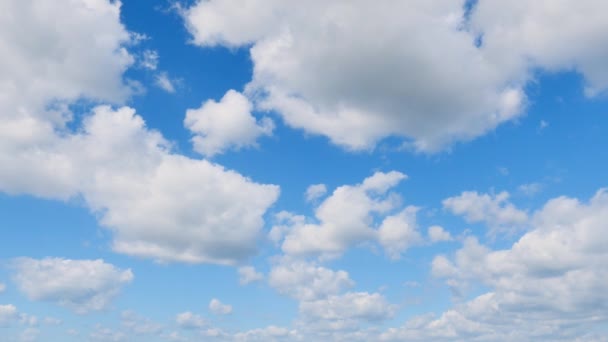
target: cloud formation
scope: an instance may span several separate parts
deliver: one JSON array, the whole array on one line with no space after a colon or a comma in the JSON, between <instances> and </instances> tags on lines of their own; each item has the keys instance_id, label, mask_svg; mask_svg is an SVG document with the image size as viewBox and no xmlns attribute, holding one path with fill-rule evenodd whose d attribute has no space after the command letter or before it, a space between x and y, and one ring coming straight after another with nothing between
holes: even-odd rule
<instances>
[{"instance_id":1,"label":"cloud formation","mask_svg":"<svg viewBox=\"0 0 608 342\"><path fill-rule=\"evenodd\" d=\"M134 277L130 269L124 270L118 268L101 260L76 260L56 258L35 259L29 258L19 258L12 263L15 271L13 277L18 289L31 300L52 302L75 311L76 313L83 314L108 308L111 302L120 292L123 286L131 282Z\"/></svg>"}]
</instances>

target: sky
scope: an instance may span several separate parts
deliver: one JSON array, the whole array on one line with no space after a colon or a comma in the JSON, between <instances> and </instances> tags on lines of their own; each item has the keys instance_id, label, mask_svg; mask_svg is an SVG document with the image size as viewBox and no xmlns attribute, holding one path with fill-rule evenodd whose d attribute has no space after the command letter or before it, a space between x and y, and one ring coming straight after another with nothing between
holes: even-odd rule
<instances>
[{"instance_id":1,"label":"sky","mask_svg":"<svg viewBox=\"0 0 608 342\"><path fill-rule=\"evenodd\" d=\"M608 341L608 93L608 3L595 0L526 1L388 0L285 1L281 0L2 0L0 10L0 341L85 341Z\"/></svg>"}]
</instances>

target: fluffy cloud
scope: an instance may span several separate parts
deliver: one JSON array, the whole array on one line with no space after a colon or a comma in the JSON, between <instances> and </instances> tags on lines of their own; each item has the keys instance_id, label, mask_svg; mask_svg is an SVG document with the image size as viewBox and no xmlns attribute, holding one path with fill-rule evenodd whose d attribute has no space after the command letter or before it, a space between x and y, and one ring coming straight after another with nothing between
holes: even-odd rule
<instances>
[{"instance_id":1,"label":"fluffy cloud","mask_svg":"<svg viewBox=\"0 0 608 342\"><path fill-rule=\"evenodd\" d=\"M222 153L229 149L237 150L246 147L255 146L257 138L264 135L270 135L274 128L273 122L268 118L264 118L258 121L251 113L252 105L246 97L233 90L229 90L219 102L210 99L197 109L189 109L186 114L185 125L194 135L192 139L195 150L203 155L210 156Z\"/></svg>"},{"instance_id":2,"label":"fluffy cloud","mask_svg":"<svg viewBox=\"0 0 608 342\"><path fill-rule=\"evenodd\" d=\"M256 271L254 267L250 266L244 266L238 268L239 280L240 285L245 285L254 282L262 280L264 278L263 274L260 273Z\"/></svg>"},{"instance_id":3,"label":"fluffy cloud","mask_svg":"<svg viewBox=\"0 0 608 342\"><path fill-rule=\"evenodd\" d=\"M608 49L604 49L606 25L600 14L608 8L593 1L562 0L557 3L532 3L520 0L504 4L499 1L475 1L469 14L463 1L393 1L382 6L366 1L309 1L299 4L276 0L249 0L237 5L228 0L198 1L183 13L187 27L193 37L193 42L204 47L222 45L231 47L252 45L250 52L255 69L248 89L261 109L277 111L288 125L328 137L335 143L351 149L369 149L380 139L393 135L411 139L415 148L424 151L436 151L455 141L472 139L521 114L526 102L524 87L533 76L530 70L541 68L553 71L577 69L586 77L590 95L608 87L607 57Z\"/></svg>"},{"instance_id":4,"label":"fluffy cloud","mask_svg":"<svg viewBox=\"0 0 608 342\"><path fill-rule=\"evenodd\" d=\"M287 295L302 301L309 301L319 299L333 294L337 294L354 285L347 272L343 271L336 271L311 263L297 260L283 259L278 264L273 266L268 278L268 283L280 293Z\"/></svg>"},{"instance_id":5,"label":"fluffy cloud","mask_svg":"<svg viewBox=\"0 0 608 342\"><path fill-rule=\"evenodd\" d=\"M311 202L318 199L327 193L327 188L325 184L315 184L308 187L305 194L306 201Z\"/></svg>"},{"instance_id":6,"label":"fluffy cloud","mask_svg":"<svg viewBox=\"0 0 608 342\"><path fill-rule=\"evenodd\" d=\"M181 328L188 329L200 329L207 325L206 321L202 317L191 312L184 312L176 315L176 322Z\"/></svg>"},{"instance_id":7,"label":"fluffy cloud","mask_svg":"<svg viewBox=\"0 0 608 342\"><path fill-rule=\"evenodd\" d=\"M521 339L570 340L576 336L581 336L592 327L607 322L608 298L604 289L608 279L608 253L604 247L608 242L605 223L608 218L608 190L602 189L586 204L572 198L560 197L548 201L544 207L536 212L532 219L533 229L526 233L510 249L494 250L480 244L476 238L471 237L464 241L464 245L455 255L453 261L444 256L436 257L433 263L433 274L446 278L451 286L466 288L467 284L479 282L488 287L491 291L467 303L453 312L444 314L442 319L457 325L456 319L462 319L478 326L477 333L482 334L484 329L494 333ZM525 329L510 331L510 327L525 324Z\"/></svg>"},{"instance_id":8,"label":"fluffy cloud","mask_svg":"<svg viewBox=\"0 0 608 342\"><path fill-rule=\"evenodd\" d=\"M122 287L133 280L133 273L129 270L122 270L100 260L75 260L55 258L47 258L39 260L28 258L19 258L12 263L15 270L14 279L19 290L25 294L30 300L45 301L53 302L71 309L80 314L106 309L112 300L118 295Z\"/></svg>"},{"instance_id":9,"label":"fluffy cloud","mask_svg":"<svg viewBox=\"0 0 608 342\"><path fill-rule=\"evenodd\" d=\"M442 227L440 226L432 226L428 228L428 236L431 242L436 243L434 242L448 241L452 240L452 238L451 234Z\"/></svg>"},{"instance_id":10,"label":"fluffy cloud","mask_svg":"<svg viewBox=\"0 0 608 342\"><path fill-rule=\"evenodd\" d=\"M7 324L12 321L17 319L18 318L18 314L17 309L14 305L0 305L0 326L6 325Z\"/></svg>"},{"instance_id":11,"label":"fluffy cloud","mask_svg":"<svg viewBox=\"0 0 608 342\"><path fill-rule=\"evenodd\" d=\"M133 57L123 48L133 40L120 22L120 3L103 0L61 0L50 4L43 0L8 0L0 4L0 53L3 57L0 63L0 156L0 164L5 166L0 171L0 191L12 193L30 193L41 196L67 198L72 191L69 166L62 155L44 151L44 147L55 143L56 134L65 132L65 125L72 117L68 104L84 97L93 100L122 101L132 93L132 89L123 80L123 73L133 62Z\"/></svg>"},{"instance_id":12,"label":"fluffy cloud","mask_svg":"<svg viewBox=\"0 0 608 342\"><path fill-rule=\"evenodd\" d=\"M391 259L399 259L402 253L412 245L419 243L422 239L418 231L416 221L416 215L418 208L409 206L398 214L386 217L378 229L378 239L381 245L382 245Z\"/></svg>"},{"instance_id":13,"label":"fluffy cloud","mask_svg":"<svg viewBox=\"0 0 608 342\"><path fill-rule=\"evenodd\" d=\"M279 223L271 229L270 238L276 242L283 240L282 249L287 255L318 255L322 257L333 257L341 254L350 247L366 242L379 242L392 258L396 258L411 245L420 240L415 221L416 207L408 207L395 214L390 214L400 206L400 197L390 190L408 177L400 172L393 171L388 173L378 172L367 178L361 184L340 186L315 208L315 218L319 223L315 224L303 217L283 212L277 216ZM374 216L379 216L382 222L375 222Z\"/></svg>"},{"instance_id":14,"label":"fluffy cloud","mask_svg":"<svg viewBox=\"0 0 608 342\"><path fill-rule=\"evenodd\" d=\"M605 44L606 38L603 33L608 29L608 25L600 13L608 9L607 3L590 0L563 0L551 2L517 0L508 2L494 1L479 1L471 18L471 27L476 34L483 35L483 48L488 58L499 61L511 70L516 70L530 64L552 71L575 69L585 77L588 95L594 95L608 88L608 72L605 67L608 56L608 49Z\"/></svg>"},{"instance_id":15,"label":"fluffy cloud","mask_svg":"<svg viewBox=\"0 0 608 342\"><path fill-rule=\"evenodd\" d=\"M28 194L48 198L67 200L78 197L99 217L100 223L114 233L113 249L122 253L164 261L205 262L228 264L243 260L255 251L259 230L263 224L262 215L278 196L278 187L255 183L237 173L203 160L190 159L173 153L170 144L158 132L147 129L142 118L129 108L113 109L107 106L96 107L72 129L67 125L73 123L69 105L80 99L119 102L131 95L131 89L123 79L123 73L134 61L124 47L134 42L120 21L120 3L103 0L61 0L52 5L40 0L17 1L11 0L0 4L0 51L4 57L0 63L0 162L0 191L11 194ZM56 21L57 16L69 19ZM29 23L23 28L24 19Z\"/></svg>"},{"instance_id":16,"label":"fluffy cloud","mask_svg":"<svg viewBox=\"0 0 608 342\"><path fill-rule=\"evenodd\" d=\"M85 117L80 133L57 136L49 144L32 146L37 152L26 150L14 158L26 157L30 162L47 166L31 172L49 172L37 176L38 182L10 183L13 188L21 184L20 192L40 194L43 189L48 196L67 197L82 196L90 209L99 214L100 223L114 232L113 248L118 252L165 261L232 263L246 258L255 251L258 232L263 224L262 215L278 196L278 187L257 184L235 172L226 170L205 160L195 160L171 153L169 144L158 132L147 129L142 118L129 108L114 110L108 107L96 107L91 116ZM13 163L17 171L26 166Z\"/></svg>"},{"instance_id":17,"label":"fluffy cloud","mask_svg":"<svg viewBox=\"0 0 608 342\"><path fill-rule=\"evenodd\" d=\"M370 294L366 292L349 292L342 295L333 295L321 300L310 301L301 303L300 307L300 311L310 319L317 321L340 321L352 319L368 321L380 321L389 318L394 314L396 307L388 303L384 297L378 293Z\"/></svg>"},{"instance_id":18,"label":"fluffy cloud","mask_svg":"<svg viewBox=\"0 0 608 342\"><path fill-rule=\"evenodd\" d=\"M219 300L215 298L213 298L210 302L208 307L210 311L214 314L219 315L226 315L232 313L233 309L231 305L228 305L223 303Z\"/></svg>"},{"instance_id":19,"label":"fluffy cloud","mask_svg":"<svg viewBox=\"0 0 608 342\"><path fill-rule=\"evenodd\" d=\"M273 326L269 326L264 328L253 329L248 331L236 333L233 337L234 342L253 342L257 341L261 342L272 341L297 341L301 340L301 338L296 330L292 330L282 327Z\"/></svg>"},{"instance_id":20,"label":"fluffy cloud","mask_svg":"<svg viewBox=\"0 0 608 342\"><path fill-rule=\"evenodd\" d=\"M498 194L480 194L476 192L467 191L458 196L448 198L443 201L443 206L454 214L464 216L465 220L470 223L475 223L482 222L489 226L491 233L503 232L515 228L524 226L528 222L528 217L527 213L516 208L513 204L508 201L510 195L506 192L502 192Z\"/></svg>"},{"instance_id":21,"label":"fluffy cloud","mask_svg":"<svg viewBox=\"0 0 608 342\"><path fill-rule=\"evenodd\" d=\"M381 321L391 317L396 311L397 307L389 303L383 295L377 293L357 292L345 292L356 285L347 272L342 270L336 271L313 263L287 257L283 257L274 265L269 275L269 285L274 288L281 294L286 295L299 301L299 317L297 322L300 332L315 340L336 340L320 336L330 334L336 331L354 331L362 324Z\"/></svg>"}]
</instances>

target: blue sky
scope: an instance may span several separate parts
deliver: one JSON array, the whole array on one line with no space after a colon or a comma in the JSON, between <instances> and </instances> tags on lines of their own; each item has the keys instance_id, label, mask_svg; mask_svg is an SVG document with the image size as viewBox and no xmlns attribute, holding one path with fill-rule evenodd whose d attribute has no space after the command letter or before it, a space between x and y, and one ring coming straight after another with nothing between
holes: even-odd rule
<instances>
[{"instance_id":1,"label":"blue sky","mask_svg":"<svg viewBox=\"0 0 608 342\"><path fill-rule=\"evenodd\" d=\"M608 290L608 190L607 117L608 65L606 6L598 1L529 2L525 1L310 1L305 4L273 0L144 1L74 0L9 0L0 5L0 163L0 336L2 341L410 341L608 341Z\"/></svg>"}]
</instances>

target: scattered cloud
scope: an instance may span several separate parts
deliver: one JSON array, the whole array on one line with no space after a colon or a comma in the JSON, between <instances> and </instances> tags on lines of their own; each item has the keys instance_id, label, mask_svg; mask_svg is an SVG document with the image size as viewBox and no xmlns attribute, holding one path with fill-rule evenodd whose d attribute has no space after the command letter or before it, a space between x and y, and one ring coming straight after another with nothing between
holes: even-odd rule
<instances>
[{"instance_id":1,"label":"scattered cloud","mask_svg":"<svg viewBox=\"0 0 608 342\"><path fill-rule=\"evenodd\" d=\"M175 87L174 80L170 79L167 72L161 72L156 75L155 84L159 87L165 91L169 93L175 93L176 91Z\"/></svg>"},{"instance_id":2,"label":"scattered cloud","mask_svg":"<svg viewBox=\"0 0 608 342\"><path fill-rule=\"evenodd\" d=\"M315 184L309 186L306 191L305 196L307 202L311 202L316 200L320 198L326 194L327 192L327 188L325 184Z\"/></svg>"},{"instance_id":3,"label":"scattered cloud","mask_svg":"<svg viewBox=\"0 0 608 342\"><path fill-rule=\"evenodd\" d=\"M534 183L529 183L518 186L517 190L521 193L527 196L533 196L540 192L543 188L543 184L541 183L536 182Z\"/></svg>"},{"instance_id":4,"label":"scattered cloud","mask_svg":"<svg viewBox=\"0 0 608 342\"><path fill-rule=\"evenodd\" d=\"M508 201L510 196L508 192L503 192L496 194L482 194L472 191L466 191L457 196L448 198L443 201L443 206L454 214L464 217L467 222L472 223L477 223L484 222L490 229L489 233L494 234L502 232L509 232L515 229L525 226L528 222L528 216L526 212L516 208L513 204Z\"/></svg>"},{"instance_id":5,"label":"scattered cloud","mask_svg":"<svg viewBox=\"0 0 608 342\"><path fill-rule=\"evenodd\" d=\"M256 142L259 137L272 134L274 127L273 121L267 117L257 120L252 114L252 105L247 98L240 93L230 89L219 102L208 100L197 109L189 109L186 114L185 125L194 135L192 139L195 151L209 157L223 153L228 150L238 150L243 148L256 146Z\"/></svg>"},{"instance_id":6,"label":"scattered cloud","mask_svg":"<svg viewBox=\"0 0 608 342\"><path fill-rule=\"evenodd\" d=\"M120 292L123 286L131 282L134 277L130 269L124 270L118 268L101 260L75 260L56 258L35 259L29 258L19 258L12 262L15 272L13 277L18 289L22 292L31 300L52 302L71 309L80 314L106 309L110 303Z\"/></svg>"},{"instance_id":7,"label":"scattered cloud","mask_svg":"<svg viewBox=\"0 0 608 342\"><path fill-rule=\"evenodd\" d=\"M234 47L249 46L254 69L248 90L260 108L278 112L287 124L310 133L327 136L332 142L350 149L371 149L381 138L400 135L420 151L432 152L445 148L454 142L470 140L520 116L524 112L527 101L524 87L536 77L531 70L543 69L550 71L575 70L581 73L586 83L586 93L592 97L608 88L607 51L600 49L607 26L599 15L605 7L585 2L564 1L557 6L520 0L502 4L491 2L476 2L469 11L459 2L431 2L421 0L381 7L362 0L351 2L307 2L304 6L273 0L251 0L244 6L237 6L225 0L213 0L196 3L183 11L184 21L194 43L203 47L220 46Z\"/></svg>"},{"instance_id":8,"label":"scattered cloud","mask_svg":"<svg viewBox=\"0 0 608 342\"><path fill-rule=\"evenodd\" d=\"M14 305L7 304L9 305L0 305L0 327L7 325L18 318L18 314L17 309Z\"/></svg>"},{"instance_id":9,"label":"scattered cloud","mask_svg":"<svg viewBox=\"0 0 608 342\"><path fill-rule=\"evenodd\" d=\"M228 305L223 303L219 300L215 298L213 298L210 302L208 307L210 311L214 314L219 315L226 315L232 313L233 309L231 305Z\"/></svg>"},{"instance_id":10,"label":"scattered cloud","mask_svg":"<svg viewBox=\"0 0 608 342\"><path fill-rule=\"evenodd\" d=\"M184 312L176 315L176 322L181 328L186 329L201 329L207 325L207 322L202 317L191 312Z\"/></svg>"},{"instance_id":11,"label":"scattered cloud","mask_svg":"<svg viewBox=\"0 0 608 342\"><path fill-rule=\"evenodd\" d=\"M245 285L254 282L262 280L264 278L263 274L257 272L253 266L244 266L238 268L239 280L240 285Z\"/></svg>"},{"instance_id":12,"label":"scattered cloud","mask_svg":"<svg viewBox=\"0 0 608 342\"><path fill-rule=\"evenodd\" d=\"M417 243L420 238L415 221L416 207L407 207L395 214L391 215L400 205L400 197L390 190L408 177L400 172L393 171L388 173L378 172L367 178L361 184L340 186L315 208L315 217L318 223L309 223L305 218L284 212L278 218L280 222L271 229L270 238L275 241L283 240L281 248L287 255L315 255L325 258L339 256L350 247L366 242L379 242L385 249L390 257L396 258L411 245ZM381 222L374 222L374 215L382 218Z\"/></svg>"},{"instance_id":13,"label":"scattered cloud","mask_svg":"<svg viewBox=\"0 0 608 342\"><path fill-rule=\"evenodd\" d=\"M445 241L449 241L453 240L453 239L450 233L443 228L443 227L435 225L428 228L428 236L429 240L433 243Z\"/></svg>"},{"instance_id":14,"label":"scattered cloud","mask_svg":"<svg viewBox=\"0 0 608 342\"><path fill-rule=\"evenodd\" d=\"M152 70L156 70L158 66L159 60L159 55L157 51L153 50L144 50L141 56L141 60L139 62L140 66L146 69Z\"/></svg>"}]
</instances>

